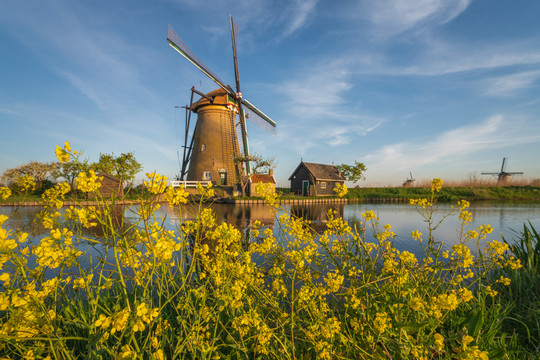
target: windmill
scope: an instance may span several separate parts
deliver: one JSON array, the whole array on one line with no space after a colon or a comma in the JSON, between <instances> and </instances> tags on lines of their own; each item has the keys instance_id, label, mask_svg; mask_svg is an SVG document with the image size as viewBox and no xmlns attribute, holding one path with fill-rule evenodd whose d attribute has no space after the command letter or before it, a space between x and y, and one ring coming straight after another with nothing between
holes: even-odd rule
<instances>
[{"instance_id":1,"label":"windmill","mask_svg":"<svg viewBox=\"0 0 540 360\"><path fill-rule=\"evenodd\" d=\"M480 174L485 175L490 175L497 176L497 184L499 185L503 185L509 182L510 176L519 174L523 174L523 172L509 172L505 171L506 164L507 160L507 158L503 158L502 164L500 172L483 172Z\"/></svg>"},{"instance_id":2,"label":"windmill","mask_svg":"<svg viewBox=\"0 0 540 360\"><path fill-rule=\"evenodd\" d=\"M415 180L412 175L412 172L410 172L410 179L408 178L404 181L402 185L404 186L402 187L412 187Z\"/></svg>"},{"instance_id":3,"label":"windmill","mask_svg":"<svg viewBox=\"0 0 540 360\"><path fill-rule=\"evenodd\" d=\"M208 180L218 181L219 185L233 185L237 183L237 177L243 175L249 175L251 171L249 161L245 162L245 167L240 163L235 163L234 158L238 156L249 157L249 149L246 122L246 118L263 128L272 131L276 128L276 123L242 96L238 67L237 49L238 27L230 16L233 56L236 86L236 91L226 84L197 58L175 32L170 24L167 39L170 46L177 51L217 84L219 88L206 94L200 92L192 88L190 105L186 109L186 126L181 174L181 181L187 176L187 180L193 181ZM191 140L188 140L192 112L197 114L197 120ZM193 102L194 94L200 95L200 100ZM238 125L235 121L237 114L239 119Z\"/></svg>"}]
</instances>

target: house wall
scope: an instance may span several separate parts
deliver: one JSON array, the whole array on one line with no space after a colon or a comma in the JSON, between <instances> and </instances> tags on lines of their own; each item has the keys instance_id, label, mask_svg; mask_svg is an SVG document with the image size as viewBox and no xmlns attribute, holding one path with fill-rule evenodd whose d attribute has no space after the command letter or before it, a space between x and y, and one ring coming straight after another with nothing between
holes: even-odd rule
<instances>
[{"instance_id":1,"label":"house wall","mask_svg":"<svg viewBox=\"0 0 540 360\"><path fill-rule=\"evenodd\" d=\"M312 186L313 185L310 180L308 172L305 166L301 166L291 179L291 192L298 195L302 195L302 184L303 180L307 180L310 181L310 190Z\"/></svg>"},{"instance_id":2,"label":"house wall","mask_svg":"<svg viewBox=\"0 0 540 360\"><path fill-rule=\"evenodd\" d=\"M332 196L336 194L333 190L339 184L343 184L345 181L331 180L316 180L316 184L314 185L311 180L307 169L305 166L301 166L295 174L291 180L291 192L297 195L302 195L302 184L304 180L309 180L309 187L307 196ZM326 183L326 187L323 189L323 183ZM314 191L316 186L316 192Z\"/></svg>"},{"instance_id":3,"label":"house wall","mask_svg":"<svg viewBox=\"0 0 540 360\"><path fill-rule=\"evenodd\" d=\"M257 193L256 188L258 184L258 183L250 183L249 188L249 196L261 196ZM276 184L274 183L270 183L272 186L274 193L275 193Z\"/></svg>"},{"instance_id":4,"label":"house wall","mask_svg":"<svg viewBox=\"0 0 540 360\"><path fill-rule=\"evenodd\" d=\"M102 181L101 182L101 186L99 190L103 198L110 198L114 192L115 196L122 196L123 194L123 187L121 186L119 181L104 176Z\"/></svg>"},{"instance_id":5,"label":"house wall","mask_svg":"<svg viewBox=\"0 0 540 360\"><path fill-rule=\"evenodd\" d=\"M317 195L320 196L331 196L336 195L336 192L334 192L334 188L339 184L343 184L345 182L341 181L340 181L318 180L316 186L317 190ZM326 187L324 188L322 187L322 183L326 183Z\"/></svg>"}]
</instances>

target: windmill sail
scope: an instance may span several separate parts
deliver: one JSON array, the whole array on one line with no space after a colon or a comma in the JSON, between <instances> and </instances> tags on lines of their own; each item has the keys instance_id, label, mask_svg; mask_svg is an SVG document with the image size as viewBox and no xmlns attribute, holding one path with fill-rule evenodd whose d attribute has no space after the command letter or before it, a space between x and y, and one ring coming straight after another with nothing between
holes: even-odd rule
<instances>
[{"instance_id":1,"label":"windmill sail","mask_svg":"<svg viewBox=\"0 0 540 360\"><path fill-rule=\"evenodd\" d=\"M245 117L252 123L256 125L260 128L270 133L275 135L276 133L276 125L272 126L271 124L247 107L244 108Z\"/></svg>"},{"instance_id":2,"label":"windmill sail","mask_svg":"<svg viewBox=\"0 0 540 360\"><path fill-rule=\"evenodd\" d=\"M245 99L242 99L242 104L244 105L256 114L265 121L272 127L276 127L276 123L260 110L257 108L251 103Z\"/></svg>"},{"instance_id":3,"label":"windmill sail","mask_svg":"<svg viewBox=\"0 0 540 360\"><path fill-rule=\"evenodd\" d=\"M234 97L235 93L233 92L229 86L224 85L224 82L203 63L187 46L180 38L173 29L171 25L169 25L168 34L168 39L169 45L177 51L192 63L198 68L206 75L215 82L223 89L227 92Z\"/></svg>"},{"instance_id":4,"label":"windmill sail","mask_svg":"<svg viewBox=\"0 0 540 360\"><path fill-rule=\"evenodd\" d=\"M243 145L244 156L249 157L249 146L247 134L247 128L245 119L245 115L241 100L242 96L241 92L239 75L237 53L237 48L238 28L234 22L232 16L230 16L231 30L232 45L234 65L236 86L236 92L235 99L237 102L240 117L241 137ZM246 170L249 175L251 171L249 160L246 163Z\"/></svg>"}]
</instances>

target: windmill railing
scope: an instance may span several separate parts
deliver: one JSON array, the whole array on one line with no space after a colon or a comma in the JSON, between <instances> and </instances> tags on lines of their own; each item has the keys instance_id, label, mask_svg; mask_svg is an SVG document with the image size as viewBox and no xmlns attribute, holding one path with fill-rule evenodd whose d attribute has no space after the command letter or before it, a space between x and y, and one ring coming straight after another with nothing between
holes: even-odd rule
<instances>
[{"instance_id":1,"label":"windmill railing","mask_svg":"<svg viewBox=\"0 0 540 360\"><path fill-rule=\"evenodd\" d=\"M175 187L173 188L179 187L182 185L186 188L196 188L198 184L200 184L204 187L206 187L212 181L189 181L173 180L175 181L170 181L170 186Z\"/></svg>"}]
</instances>

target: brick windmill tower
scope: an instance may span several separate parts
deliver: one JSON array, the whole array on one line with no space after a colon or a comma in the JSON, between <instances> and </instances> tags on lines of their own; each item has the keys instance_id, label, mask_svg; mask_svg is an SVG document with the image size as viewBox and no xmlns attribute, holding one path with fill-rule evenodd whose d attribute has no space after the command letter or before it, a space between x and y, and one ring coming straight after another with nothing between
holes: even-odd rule
<instances>
[{"instance_id":1,"label":"brick windmill tower","mask_svg":"<svg viewBox=\"0 0 540 360\"><path fill-rule=\"evenodd\" d=\"M186 58L219 86L217 90L204 94L192 88L190 106L186 108L186 125L182 163L180 178L184 180L187 176L187 181L212 181L218 185L231 186L238 183L238 177L242 175L249 175L251 171L249 162L241 163L235 163L235 157L244 157L249 156L249 149L246 122L246 118L265 129L274 130L277 124L242 96L238 69L237 48L238 29L231 16L230 20L236 85L236 91L227 85L195 56L169 25L168 40L170 46ZM197 114L197 121L191 139L189 132L192 112ZM195 94L201 96L198 101L192 102Z\"/></svg>"}]
</instances>

